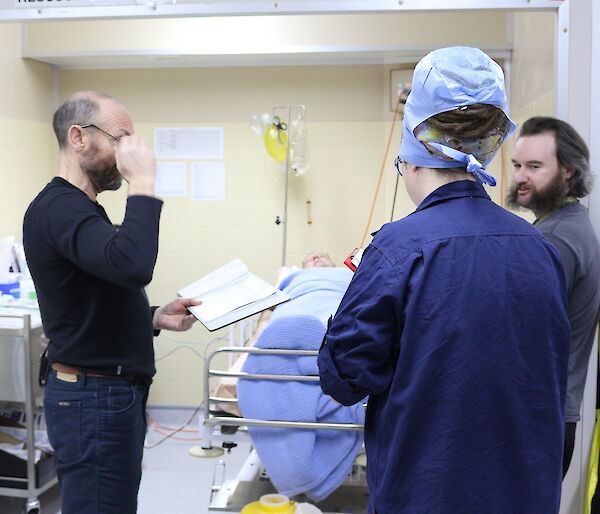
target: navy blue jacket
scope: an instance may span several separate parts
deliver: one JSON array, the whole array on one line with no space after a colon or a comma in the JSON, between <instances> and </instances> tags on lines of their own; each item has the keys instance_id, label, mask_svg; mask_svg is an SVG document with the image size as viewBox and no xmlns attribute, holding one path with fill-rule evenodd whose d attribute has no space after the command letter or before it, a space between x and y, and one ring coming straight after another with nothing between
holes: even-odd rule
<instances>
[{"instance_id":1,"label":"navy blue jacket","mask_svg":"<svg viewBox=\"0 0 600 514\"><path fill-rule=\"evenodd\" d=\"M551 514L559 511L562 468L565 392L570 330L567 316L563 269L557 252L532 225L494 204L479 183L459 180L433 191L412 215L383 227L368 248L332 322L318 360L323 391L345 405L354 404L369 395L365 433L371 511L380 514L429 513L452 514Z\"/></svg>"}]
</instances>

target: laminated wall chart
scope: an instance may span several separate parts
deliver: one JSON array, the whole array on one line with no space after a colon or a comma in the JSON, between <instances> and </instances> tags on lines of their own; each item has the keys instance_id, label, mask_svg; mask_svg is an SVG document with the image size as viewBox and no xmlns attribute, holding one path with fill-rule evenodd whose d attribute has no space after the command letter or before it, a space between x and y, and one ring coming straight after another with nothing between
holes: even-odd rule
<instances>
[{"instance_id":1,"label":"laminated wall chart","mask_svg":"<svg viewBox=\"0 0 600 514\"><path fill-rule=\"evenodd\" d=\"M224 159L223 127L156 127L155 132L155 150L157 159L208 160ZM225 164L221 162L191 162L191 200L196 201L225 201ZM187 162L158 162L157 167L156 194L160 196L187 196Z\"/></svg>"},{"instance_id":2,"label":"laminated wall chart","mask_svg":"<svg viewBox=\"0 0 600 514\"><path fill-rule=\"evenodd\" d=\"M184 162L158 162L155 187L155 192L157 196L168 196L183 197L187 196L187 164Z\"/></svg>"}]
</instances>

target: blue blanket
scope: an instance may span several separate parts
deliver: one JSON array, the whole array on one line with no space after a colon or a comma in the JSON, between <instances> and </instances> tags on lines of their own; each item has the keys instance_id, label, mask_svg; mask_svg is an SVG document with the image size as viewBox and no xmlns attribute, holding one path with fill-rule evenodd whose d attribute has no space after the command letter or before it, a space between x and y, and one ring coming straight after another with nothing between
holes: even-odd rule
<instances>
[{"instance_id":1,"label":"blue blanket","mask_svg":"<svg viewBox=\"0 0 600 514\"><path fill-rule=\"evenodd\" d=\"M285 277L277 287L287 294L292 300L278 306L272 314L271 322L283 316L304 315L311 315L317 317L325 324L328 318L335 313L348 286L353 275L349 269L340 267L319 267L296 270Z\"/></svg>"},{"instance_id":2,"label":"blue blanket","mask_svg":"<svg viewBox=\"0 0 600 514\"><path fill-rule=\"evenodd\" d=\"M254 444L272 482L280 493L290 496L304 493L317 502L326 497L342 483L350 471L357 452L362 444L362 432L352 431L249 427ZM344 407L323 394L318 382L255 380L240 379L238 383L238 398L240 409L245 417L272 420L345 423L364 423L364 410L361 404L350 407ZM271 322L254 345L258 348L298 349L318 350L325 332L324 323L312 316L287 316ZM316 356L283 356L250 354L242 371L254 373L318 375Z\"/></svg>"}]
</instances>

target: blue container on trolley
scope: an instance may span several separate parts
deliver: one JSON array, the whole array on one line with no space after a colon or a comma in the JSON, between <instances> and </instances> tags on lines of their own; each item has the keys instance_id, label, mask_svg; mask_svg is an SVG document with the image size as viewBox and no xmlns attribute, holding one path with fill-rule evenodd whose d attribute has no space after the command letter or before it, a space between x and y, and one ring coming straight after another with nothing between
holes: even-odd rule
<instances>
[{"instance_id":1,"label":"blue container on trolley","mask_svg":"<svg viewBox=\"0 0 600 514\"><path fill-rule=\"evenodd\" d=\"M19 282L12 282L10 283L0 283L0 292L4 295L10 295L16 299L20 298L20 287Z\"/></svg>"}]
</instances>

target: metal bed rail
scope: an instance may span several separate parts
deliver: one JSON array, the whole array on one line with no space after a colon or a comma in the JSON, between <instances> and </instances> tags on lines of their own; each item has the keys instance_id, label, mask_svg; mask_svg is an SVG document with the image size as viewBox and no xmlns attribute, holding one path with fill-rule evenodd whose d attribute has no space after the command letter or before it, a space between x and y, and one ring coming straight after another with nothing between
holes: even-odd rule
<instances>
[{"instance_id":1,"label":"metal bed rail","mask_svg":"<svg viewBox=\"0 0 600 514\"><path fill-rule=\"evenodd\" d=\"M207 452L204 456L215 456L213 447L211 439L221 441L223 449L231 450L239 441L252 442L247 427L258 427L287 428L313 430L320 429L364 431L364 425L357 424L271 420L211 415L211 406L218 404L237 404L239 398L226 398L210 394L210 379L222 377L230 377L254 380L295 381L318 383L320 377L312 375L295 375L263 374L226 371L212 368L213 360L218 356L224 354L232 355L236 354L311 356L316 357L319 351L307 350L271 349L231 346L217 349L209 355L206 361L206 372L204 378L204 409L201 425L202 442L200 448ZM243 506L269 492L275 492L273 485L268 481L257 479L261 472L262 463L254 448L235 480L216 479L220 466L224 468L224 461L219 461L215 467L209 507L209 512L239 512ZM353 466L352 472L336 493L331 496L331 503L336 505L336 509L325 508L327 504L323 505L323 512L358 512L355 506L364 504L367 494L363 476L364 472L360 466ZM238 426L238 430L233 434L220 434L215 429L220 426ZM338 506L349 507L339 511Z\"/></svg>"},{"instance_id":2,"label":"metal bed rail","mask_svg":"<svg viewBox=\"0 0 600 514\"><path fill-rule=\"evenodd\" d=\"M318 351L310 350L268 349L234 346L236 347L221 347L210 354L206 361L207 371L204 378L204 415L203 422L206 429L220 425L241 426L272 427L283 428L349 430L364 431L364 424L287 421L279 420L267 420L251 418L243 418L224 416L211 416L211 405L218 403L237 403L237 398L224 398L210 395L210 379L216 377L231 377L256 380L298 381L319 382L319 377L312 375L294 375L260 374L241 372L233 372L215 369L211 369L212 360L220 354L242 353L251 354L313 356L317 357ZM205 436L209 430L204 430Z\"/></svg>"}]
</instances>

